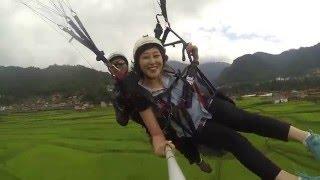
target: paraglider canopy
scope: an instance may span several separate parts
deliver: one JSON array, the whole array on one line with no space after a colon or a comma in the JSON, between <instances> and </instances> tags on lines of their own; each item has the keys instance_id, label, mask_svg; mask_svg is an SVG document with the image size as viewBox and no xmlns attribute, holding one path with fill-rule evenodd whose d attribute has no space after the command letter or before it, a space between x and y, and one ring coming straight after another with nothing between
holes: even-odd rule
<instances>
[{"instance_id":1,"label":"paraglider canopy","mask_svg":"<svg viewBox=\"0 0 320 180\"><path fill-rule=\"evenodd\" d=\"M106 58L104 52L98 49L88 32L75 11L72 9L71 5L68 0L16 0L32 10L36 15L41 17L45 22L53 24L61 30L71 36L70 43L74 39L93 52L96 56L96 61L103 61L108 67L112 66Z\"/></svg>"}]
</instances>

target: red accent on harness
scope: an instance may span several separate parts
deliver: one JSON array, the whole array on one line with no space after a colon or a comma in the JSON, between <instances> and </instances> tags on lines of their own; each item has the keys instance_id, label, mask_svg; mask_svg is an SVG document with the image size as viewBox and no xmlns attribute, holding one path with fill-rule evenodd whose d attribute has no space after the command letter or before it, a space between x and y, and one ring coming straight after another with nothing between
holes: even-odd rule
<instances>
[{"instance_id":1,"label":"red accent on harness","mask_svg":"<svg viewBox=\"0 0 320 180\"><path fill-rule=\"evenodd\" d=\"M199 102L205 107L207 107L207 104L205 98L203 94L201 94L201 92L197 84L194 82L192 86L196 93L197 93Z\"/></svg>"}]
</instances>

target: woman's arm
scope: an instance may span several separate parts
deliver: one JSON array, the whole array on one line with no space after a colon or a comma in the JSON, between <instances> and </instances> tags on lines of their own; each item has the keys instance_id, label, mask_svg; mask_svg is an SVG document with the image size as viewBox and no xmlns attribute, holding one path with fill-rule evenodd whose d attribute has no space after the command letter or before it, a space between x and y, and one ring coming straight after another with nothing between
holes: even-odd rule
<instances>
[{"instance_id":1,"label":"woman's arm","mask_svg":"<svg viewBox=\"0 0 320 180\"><path fill-rule=\"evenodd\" d=\"M152 140L153 147L154 149L154 153L159 156L165 156L165 148L168 144L171 148L174 148L174 146L171 141L167 141L165 138L163 133L159 125L153 112L151 107L150 107L145 110L140 112L139 113L146 127L150 133Z\"/></svg>"}]
</instances>

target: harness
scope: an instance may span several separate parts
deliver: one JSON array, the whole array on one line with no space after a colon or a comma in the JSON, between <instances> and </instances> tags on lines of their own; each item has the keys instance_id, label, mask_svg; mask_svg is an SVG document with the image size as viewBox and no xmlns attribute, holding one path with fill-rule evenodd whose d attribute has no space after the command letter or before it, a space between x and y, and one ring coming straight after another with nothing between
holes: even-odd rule
<instances>
[{"instance_id":1,"label":"harness","mask_svg":"<svg viewBox=\"0 0 320 180\"><path fill-rule=\"evenodd\" d=\"M190 62L190 64L182 72L174 73L174 75L176 78L172 84L162 93L154 97L156 103L160 109L159 111L163 118L165 116L165 121L158 123L165 128L170 126L170 122L174 122L182 129L184 133L193 136L196 132L195 126L191 118L190 114L185 110L192 106L192 100L194 93L196 93L199 101L202 106L207 107L209 106L195 81L197 79L199 83L207 89L211 97L215 96L216 89L200 70L199 70L198 66L199 62L193 59L190 53L187 53L186 48L189 44L173 30L170 25L168 18L167 10L166 5L166 0L160 0L159 5L162 13L156 15L156 19L157 23L155 29L154 28L155 37L159 39L162 43L164 47L169 46L174 46L178 44L182 44L182 60L185 61L187 56ZM181 80L183 83L183 90L182 95L179 99L178 105L174 105L171 101L171 94L172 90L177 84L178 80ZM170 43L166 43L167 38L170 33L174 35L178 40ZM160 16L162 16L166 24L164 28L162 26L159 19ZM184 124L181 122L187 122L187 126Z\"/></svg>"},{"instance_id":2,"label":"harness","mask_svg":"<svg viewBox=\"0 0 320 180\"><path fill-rule=\"evenodd\" d=\"M188 76L188 67L186 67L181 74L181 71L175 72L166 72L174 76L175 78L168 88L162 92L155 96L150 95L146 97L154 104L155 112L159 124L165 135L173 129L174 129L173 124L177 125L183 132L184 136L188 137L189 136L193 137L196 133L196 129L191 117L187 109L191 107L193 102L193 96L196 92L199 101L206 109L207 105L205 99L201 93L198 86L196 82L192 82L192 86L185 77ZM182 94L178 101L176 105L171 102L172 98L172 91L178 83L180 79L183 83Z\"/></svg>"},{"instance_id":3,"label":"harness","mask_svg":"<svg viewBox=\"0 0 320 180\"><path fill-rule=\"evenodd\" d=\"M185 82L184 93L182 99L186 100L183 103L188 107L191 105L189 100L192 95L192 90L198 94L198 98L200 102L203 106L207 106L205 100L202 95L198 86L195 82L196 78L200 84L207 89L211 97L215 96L217 89L213 85L198 67L199 62L193 59L190 53L186 51L188 44L182 37L171 28L170 23L168 17L167 9L166 4L167 6L166 0L159 0L159 5L162 12L156 15L156 21L157 21L155 29L154 28L155 37L159 39L162 43L164 47L171 46L175 47L175 45L180 44L182 45L182 61L185 61L187 56L190 62L190 64L183 71L181 80ZM170 33L179 40L167 43L167 38ZM161 25L159 18L162 15L165 25ZM191 90L187 90L188 87Z\"/></svg>"}]
</instances>

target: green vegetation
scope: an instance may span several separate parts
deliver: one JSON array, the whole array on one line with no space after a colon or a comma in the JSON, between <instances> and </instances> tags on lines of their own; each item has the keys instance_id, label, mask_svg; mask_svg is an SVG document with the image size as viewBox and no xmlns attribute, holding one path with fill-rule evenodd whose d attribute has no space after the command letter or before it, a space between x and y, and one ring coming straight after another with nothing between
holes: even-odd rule
<instances>
[{"instance_id":1,"label":"green vegetation","mask_svg":"<svg viewBox=\"0 0 320 180\"><path fill-rule=\"evenodd\" d=\"M26 99L37 97L47 98L57 93L65 97L74 96L82 96L84 101L90 101L96 103L100 103L102 100L110 102L111 97L111 93L107 91L108 87L112 84L112 77L107 73L101 72L78 65L74 66L63 65L63 66L53 65L43 69L33 67L25 68L11 66L7 67L0 66L0 105L8 105L21 102Z\"/></svg>"},{"instance_id":2,"label":"green vegetation","mask_svg":"<svg viewBox=\"0 0 320 180\"><path fill-rule=\"evenodd\" d=\"M115 123L113 108L95 109L85 112L78 112L66 110L31 113L0 115L0 180L21 179L25 180L88 179L112 179L116 180L167 179L167 170L166 161L153 155L149 141L142 128L132 123L127 127L121 127ZM285 104L270 104L261 98L250 98L239 101L238 105L248 110L279 118L290 122L303 129L310 129L320 133L320 106L311 102L292 102ZM294 142L287 143L246 134L252 143L279 165L290 172L303 172L313 175L320 175L320 162L316 162L302 144ZM233 179L253 180L258 178L243 167L232 155L228 154L221 158L207 157L215 172L208 175L200 172L195 165L191 166L179 153L177 158L187 178L191 180L222 179L226 180Z\"/></svg>"},{"instance_id":3,"label":"green vegetation","mask_svg":"<svg viewBox=\"0 0 320 180\"><path fill-rule=\"evenodd\" d=\"M261 92L284 91L290 92L291 90L305 91L309 89L320 89L320 76L316 76L312 77L305 77L295 78L288 80L284 81L270 80L261 81L257 83L255 82L247 82L231 84L230 82L230 86L223 87L223 91L228 93L231 94L245 94ZM314 98L316 99L314 100L318 99L320 98Z\"/></svg>"},{"instance_id":4,"label":"green vegetation","mask_svg":"<svg viewBox=\"0 0 320 180\"><path fill-rule=\"evenodd\" d=\"M320 62L318 57L320 56L320 43L316 44L316 45L309 47L288 50L276 55L259 52L252 54L247 54L237 58L233 61L232 65L223 70L218 79L219 83L234 83L259 82L268 81L280 76L281 77L303 77L308 74L315 77L318 73L316 73L320 67ZM306 85L317 85L310 82L307 82ZM300 83L293 81L287 85L293 84ZM275 86L274 83L270 85ZM316 81L319 82L319 79ZM298 85L301 86L301 83Z\"/></svg>"}]
</instances>

